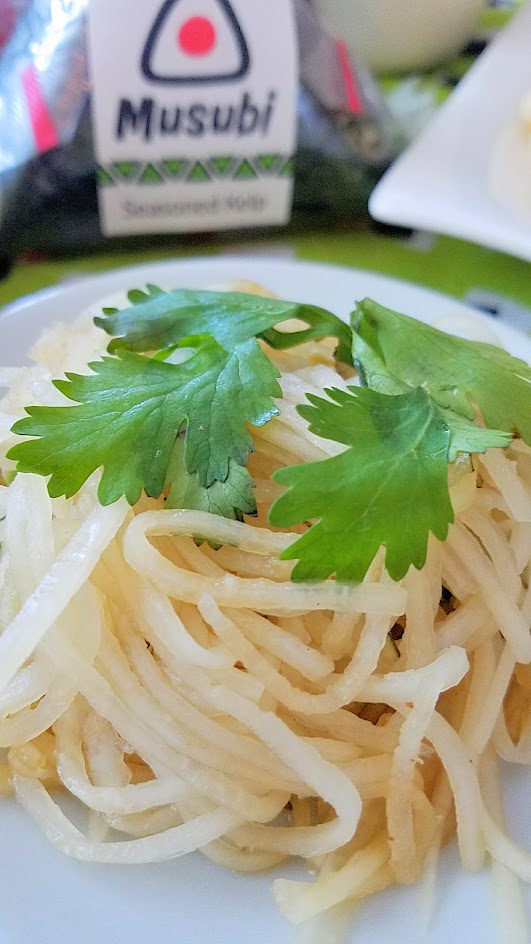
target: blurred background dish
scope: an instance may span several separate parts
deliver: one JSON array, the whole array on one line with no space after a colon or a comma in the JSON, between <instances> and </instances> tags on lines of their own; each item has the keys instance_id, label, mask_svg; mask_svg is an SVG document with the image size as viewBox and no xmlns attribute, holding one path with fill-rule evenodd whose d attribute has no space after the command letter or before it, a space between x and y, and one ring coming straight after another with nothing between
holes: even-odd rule
<instances>
[{"instance_id":1,"label":"blurred background dish","mask_svg":"<svg viewBox=\"0 0 531 944\"><path fill-rule=\"evenodd\" d=\"M397 160L375 188L370 199L369 208L373 218L387 223L430 230L467 239L531 261L531 151L523 106L531 86L531 6L529 2L497 38L468 73L422 134Z\"/></svg>"},{"instance_id":2,"label":"blurred background dish","mask_svg":"<svg viewBox=\"0 0 531 944\"><path fill-rule=\"evenodd\" d=\"M457 53L472 35L475 24L485 0L438 0L434 3L427 0L315 0L315 4L329 28L344 39L352 53L358 54L368 66L378 73L402 72L430 67Z\"/></svg>"}]
</instances>

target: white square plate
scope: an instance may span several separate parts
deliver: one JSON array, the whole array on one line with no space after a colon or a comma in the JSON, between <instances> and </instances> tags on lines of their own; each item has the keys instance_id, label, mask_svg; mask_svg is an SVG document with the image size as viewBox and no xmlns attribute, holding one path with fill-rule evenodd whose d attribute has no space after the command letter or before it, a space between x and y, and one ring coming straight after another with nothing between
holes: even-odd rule
<instances>
[{"instance_id":1,"label":"white square plate","mask_svg":"<svg viewBox=\"0 0 531 944\"><path fill-rule=\"evenodd\" d=\"M531 90L531 3L527 3L475 64L423 133L389 169L372 193L369 206L372 217L387 223L435 231L469 240L531 260L531 148L518 124L518 111L524 95Z\"/></svg>"}]
</instances>

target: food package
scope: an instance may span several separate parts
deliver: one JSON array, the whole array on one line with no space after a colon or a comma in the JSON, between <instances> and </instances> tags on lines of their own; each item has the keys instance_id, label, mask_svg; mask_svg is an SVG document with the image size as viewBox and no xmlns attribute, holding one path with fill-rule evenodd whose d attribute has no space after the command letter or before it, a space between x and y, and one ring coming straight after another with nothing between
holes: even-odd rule
<instances>
[{"instance_id":1,"label":"food package","mask_svg":"<svg viewBox=\"0 0 531 944\"><path fill-rule=\"evenodd\" d=\"M55 254L97 250L113 237L102 228L98 189L102 173L95 156L88 18L93 0L29 0L0 57L0 254L5 262L24 252ZM370 190L401 147L396 127L369 73L349 55L342 41L327 34L308 0L277 0L294 14L298 65L296 92L296 142L290 198L291 220L318 219L320 223L342 219L351 220L365 214ZM166 0L158 12L156 23L165 15L184 15L191 0ZM147 222L144 230L118 237L144 246L156 229ZM235 4L224 0L202 0L202 8L219 3L229 22L235 21ZM219 231L228 227L207 220L190 228ZM261 229L261 220L250 218L242 222L242 228ZM186 26L209 23L206 17L191 16L184 22ZM152 238L168 240L173 235L170 223L165 232ZM254 51L262 40L258 34L249 38ZM181 240L186 233L186 225L174 227ZM119 74L121 58L118 54L112 68ZM278 82L283 83L282 68L278 69ZM229 221L228 228L239 228L234 221Z\"/></svg>"},{"instance_id":2,"label":"food package","mask_svg":"<svg viewBox=\"0 0 531 944\"><path fill-rule=\"evenodd\" d=\"M0 54L10 37L15 27L17 20L28 5L31 0L0 0Z\"/></svg>"}]
</instances>

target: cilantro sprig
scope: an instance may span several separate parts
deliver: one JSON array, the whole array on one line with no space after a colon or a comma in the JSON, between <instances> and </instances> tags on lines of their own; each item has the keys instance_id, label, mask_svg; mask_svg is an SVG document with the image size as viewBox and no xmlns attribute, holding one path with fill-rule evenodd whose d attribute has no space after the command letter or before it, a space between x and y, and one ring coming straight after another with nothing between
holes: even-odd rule
<instances>
[{"instance_id":1,"label":"cilantro sprig","mask_svg":"<svg viewBox=\"0 0 531 944\"><path fill-rule=\"evenodd\" d=\"M309 423L310 430L320 436L340 442L348 447L345 452L323 461L285 468L276 472L274 479L289 488L272 506L270 520L273 525L287 527L308 518L319 520L282 554L283 559L299 559L293 571L294 579L322 580L335 573L338 580L361 581L380 546L386 544L386 567L393 579L400 579L410 563L420 568L425 560L428 535L431 530L442 541L446 536L452 512L447 485L449 431L428 395L419 387L399 396L388 396L368 389L351 387L349 394L335 389L326 391L334 402L308 395L311 406L301 405L299 412Z\"/></svg>"},{"instance_id":2,"label":"cilantro sprig","mask_svg":"<svg viewBox=\"0 0 531 944\"><path fill-rule=\"evenodd\" d=\"M269 520L280 528L316 518L316 523L282 554L285 559L299 559L293 571L293 579L319 579L335 574L338 579L361 581L381 544L386 546L386 567L393 579L402 579L411 564L420 569L425 562L429 532L443 540L454 517L447 482L447 467L461 452L482 452L491 447L507 447L514 432L531 442L531 413L529 406L531 371L527 365L494 346L455 338L406 316L389 310L368 299L358 305L352 316L354 362L365 387L345 393L335 390L326 391L335 403L307 395L312 406L298 406L299 414L309 421L311 432L349 447L343 454L323 461L279 470L273 478L289 488L272 506ZM477 407L486 425L475 422Z\"/></svg>"},{"instance_id":3,"label":"cilantro sprig","mask_svg":"<svg viewBox=\"0 0 531 944\"><path fill-rule=\"evenodd\" d=\"M109 355L89 365L91 375L66 374L66 380L54 381L56 388L78 405L57 407L29 406L25 417L12 426L16 434L36 438L14 445L9 454L19 470L50 476L48 488L52 497L75 495L95 469L103 468L97 496L102 504L113 503L123 494L133 506L143 492L155 498L165 492L168 506L208 510L232 519L256 512L252 480L246 466L253 442L247 425L261 426L280 412L273 399L282 397L277 370L258 343L258 337L277 349L329 336L336 337L341 355L352 364L350 328L334 315L318 307L242 294L177 290L167 293L150 284L146 292L134 289L128 295L131 306L122 310L110 309L94 322L116 337L109 343ZM309 327L295 332L281 332L275 326L293 317L304 321ZM192 356L178 364L166 361L179 348L192 350Z\"/></svg>"},{"instance_id":4,"label":"cilantro sprig","mask_svg":"<svg viewBox=\"0 0 531 944\"><path fill-rule=\"evenodd\" d=\"M114 338L108 349L113 354L120 348L141 352L165 349L179 343L186 337L197 334L208 334L228 351L250 338L259 338L275 349L288 349L307 342L334 336L338 340L337 358L344 363L352 365L351 332L349 326L331 313L317 306L234 292L195 291L182 289L165 292L149 284L146 293L134 291L128 295L134 306L121 310L104 308L104 317L95 317L95 323ZM308 327L295 331L279 331L275 326L293 319L305 322Z\"/></svg>"},{"instance_id":5,"label":"cilantro sprig","mask_svg":"<svg viewBox=\"0 0 531 944\"><path fill-rule=\"evenodd\" d=\"M67 379L55 381L55 386L78 406L37 406L26 409L29 415L16 423L12 430L19 434L39 438L15 446L10 453L21 471L50 475L49 492L53 497L74 495L93 472L102 465L103 471L98 495L103 504L113 503L123 494L132 505L138 501L144 488L148 496L159 497L167 483L167 471L178 434L185 426L183 460L187 474L197 473L197 486L208 487L227 480L231 461L245 467L253 443L245 423L261 426L279 412L272 398L282 394L277 379L279 373L252 339L240 345L230 355L209 336L189 338L183 343L196 349L191 357L179 366L120 349L116 358L106 357L89 365L93 373L88 375L66 374Z\"/></svg>"},{"instance_id":6,"label":"cilantro sprig","mask_svg":"<svg viewBox=\"0 0 531 944\"><path fill-rule=\"evenodd\" d=\"M396 393L396 383L411 387L422 386L439 406L471 421L476 417L474 405L479 408L486 427L518 434L528 443L531 439L531 411L529 406L531 390L531 368L524 361L516 359L502 349L490 344L460 339L366 299L359 303L352 317L354 360L366 385L381 392Z\"/></svg>"},{"instance_id":7,"label":"cilantro sprig","mask_svg":"<svg viewBox=\"0 0 531 944\"><path fill-rule=\"evenodd\" d=\"M13 432L31 438L14 446L9 454L20 470L49 476L49 494L73 496L96 469L102 469L98 495L104 505L124 496L133 505L144 491L155 498L164 493L169 506L200 509L239 520L256 509L247 461L253 445L250 427L263 425L278 413L279 374L266 353L268 348L280 350L329 336L337 340L336 359L357 368L363 386L326 390L327 399L310 395L297 409L315 435L344 444L345 452L324 461L280 469L274 478L288 488L269 510L272 525L288 528L299 522L314 522L282 556L296 561L293 579L323 579L331 575L345 581L361 581L381 545L386 547L386 566L393 579L400 579L411 565L422 567L430 533L443 540L454 517L448 487L448 467L460 454L507 446L514 434L531 441L531 371L525 363L490 345L457 339L365 299L352 313L351 328L329 312L315 306L235 293L177 290L168 293L152 286L129 293L130 308L105 310L95 323L112 336L106 357L89 365L90 375L69 374L54 383L75 405L58 407L28 406L27 416L14 425ZM299 331L280 330L283 323L296 317L307 325ZM188 358L176 364L175 351Z\"/></svg>"}]
</instances>

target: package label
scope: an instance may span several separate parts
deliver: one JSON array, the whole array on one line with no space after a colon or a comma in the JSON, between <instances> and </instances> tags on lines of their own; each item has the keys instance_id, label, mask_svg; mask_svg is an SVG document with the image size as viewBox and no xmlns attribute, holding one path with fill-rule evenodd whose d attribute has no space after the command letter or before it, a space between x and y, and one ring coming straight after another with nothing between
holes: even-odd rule
<instances>
[{"instance_id":1,"label":"package label","mask_svg":"<svg viewBox=\"0 0 531 944\"><path fill-rule=\"evenodd\" d=\"M293 156L296 144L297 46L292 0L140 0L89 0L88 37L92 92L92 114L98 174L98 188L101 224L106 235L213 230L286 223L290 218L293 187Z\"/></svg>"}]
</instances>

